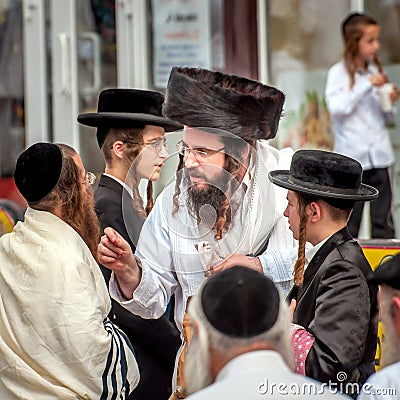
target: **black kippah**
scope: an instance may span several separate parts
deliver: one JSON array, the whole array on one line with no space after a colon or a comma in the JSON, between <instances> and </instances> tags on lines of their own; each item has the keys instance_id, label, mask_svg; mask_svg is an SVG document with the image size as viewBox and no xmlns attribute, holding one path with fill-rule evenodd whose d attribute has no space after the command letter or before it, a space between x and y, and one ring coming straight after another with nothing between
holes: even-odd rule
<instances>
[{"instance_id":1,"label":"black kippah","mask_svg":"<svg viewBox=\"0 0 400 400\"><path fill-rule=\"evenodd\" d=\"M385 284L393 288L393 289L400 290L400 253L398 253L390 259L379 266L372 272L367 276L368 281L377 284Z\"/></svg>"},{"instance_id":2,"label":"black kippah","mask_svg":"<svg viewBox=\"0 0 400 400\"><path fill-rule=\"evenodd\" d=\"M223 271L209 279L202 289L201 296L201 302L204 314L211 325L220 332L228 336L240 338L249 338L263 333L267 331L274 325L278 318L280 299L278 290L272 281L262 274L245 267L237 266L230 269Z\"/></svg>"},{"instance_id":3,"label":"black kippah","mask_svg":"<svg viewBox=\"0 0 400 400\"><path fill-rule=\"evenodd\" d=\"M14 174L15 183L18 189L28 203L34 203L39 201L49 194L56 185L60 177L63 160L62 151L58 146L50 143L36 143L27 149L18 157Z\"/></svg>"}]
</instances>

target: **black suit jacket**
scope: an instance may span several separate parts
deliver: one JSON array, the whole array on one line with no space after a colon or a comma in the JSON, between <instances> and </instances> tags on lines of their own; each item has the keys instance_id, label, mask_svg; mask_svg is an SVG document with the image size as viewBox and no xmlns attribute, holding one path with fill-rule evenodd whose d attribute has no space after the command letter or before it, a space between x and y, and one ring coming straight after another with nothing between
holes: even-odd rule
<instances>
[{"instance_id":1,"label":"black suit jacket","mask_svg":"<svg viewBox=\"0 0 400 400\"><path fill-rule=\"evenodd\" d=\"M348 382L362 384L368 375L372 373L377 340L378 307L377 302L377 286L366 283L366 275L372 270L357 242L353 240L346 227L336 233L325 242L312 259L305 271L303 285L298 288L293 288L288 295L288 300L297 299L297 306L294 313L293 322L302 326L315 337L315 341L306 359L306 375L322 382L334 382L343 386ZM345 372L347 380L342 381L343 374L337 379L338 372Z\"/></svg>"},{"instance_id":2,"label":"black suit jacket","mask_svg":"<svg viewBox=\"0 0 400 400\"><path fill-rule=\"evenodd\" d=\"M156 320L145 319L133 314L124 308L117 302L113 300L111 314L113 320L128 336L134 348L141 376L139 384L129 399L168 399L171 392L171 385L176 355L181 342L178 330L170 321L166 315ZM116 180L102 174L98 187L95 192L95 207L102 231L106 227L112 227L122 235L129 243L135 252L138 237L144 220L137 215L132 205L132 200L128 192ZM109 282L111 271L100 265L107 284Z\"/></svg>"}]
</instances>

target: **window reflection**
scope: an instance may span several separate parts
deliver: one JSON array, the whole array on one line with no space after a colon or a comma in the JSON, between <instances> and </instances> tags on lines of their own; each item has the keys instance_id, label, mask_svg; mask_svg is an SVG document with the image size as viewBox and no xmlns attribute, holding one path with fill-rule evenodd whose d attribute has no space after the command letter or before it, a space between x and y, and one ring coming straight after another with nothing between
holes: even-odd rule
<instances>
[{"instance_id":1,"label":"window reflection","mask_svg":"<svg viewBox=\"0 0 400 400\"><path fill-rule=\"evenodd\" d=\"M79 80L80 112L96 112L98 96L102 89L117 86L116 41L115 0L78 0L76 4L77 10L78 76ZM96 129L80 125L80 153L85 166L94 171L99 172L104 169L104 161L95 138Z\"/></svg>"},{"instance_id":2,"label":"window reflection","mask_svg":"<svg viewBox=\"0 0 400 400\"><path fill-rule=\"evenodd\" d=\"M0 125L1 129L0 136L1 143L0 148L0 177L12 177L15 166L15 161L17 157L24 148L25 144L24 113L23 47L22 28L22 1L0 2Z\"/></svg>"},{"instance_id":3,"label":"window reflection","mask_svg":"<svg viewBox=\"0 0 400 400\"><path fill-rule=\"evenodd\" d=\"M380 40L381 38L380 59L385 64L395 64L400 63L400 0L383 0L379 1L367 0L365 5L367 11L377 19L380 23L381 35Z\"/></svg>"},{"instance_id":4,"label":"window reflection","mask_svg":"<svg viewBox=\"0 0 400 400\"><path fill-rule=\"evenodd\" d=\"M350 0L344 0L329 2L323 2L316 0L269 0L270 70L271 83L279 88L286 94L285 111L276 140L277 147L291 146L295 149L302 148L317 148L329 150L333 149L333 133L331 123L324 99L324 94L326 75L328 68L340 59L342 48L340 32L340 25L342 18L350 11Z\"/></svg>"}]
</instances>

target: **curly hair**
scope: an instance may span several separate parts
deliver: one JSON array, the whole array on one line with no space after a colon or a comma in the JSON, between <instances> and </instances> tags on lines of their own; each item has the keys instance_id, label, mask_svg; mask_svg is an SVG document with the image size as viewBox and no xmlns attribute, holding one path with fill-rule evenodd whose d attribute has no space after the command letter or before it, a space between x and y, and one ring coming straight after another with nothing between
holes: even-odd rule
<instances>
[{"instance_id":1,"label":"curly hair","mask_svg":"<svg viewBox=\"0 0 400 400\"><path fill-rule=\"evenodd\" d=\"M304 269L305 265L305 257L306 235L306 228L308 217L306 212L306 208L315 198L300 193L296 193L298 202L298 210L300 219L298 245L298 257L295 264L294 269L294 282L296 286L301 286L303 282Z\"/></svg>"},{"instance_id":2,"label":"curly hair","mask_svg":"<svg viewBox=\"0 0 400 400\"><path fill-rule=\"evenodd\" d=\"M61 213L61 219L72 227L82 238L88 246L93 256L97 261L97 247L100 240L100 229L94 209L93 193L88 191L82 184L82 179L81 172L72 157L77 155L76 151L70 146L63 144L56 144L62 150L63 156L63 163L59 180L55 188L44 198L40 201L34 204L28 204L32 208L53 213L59 208Z\"/></svg>"},{"instance_id":3,"label":"curly hair","mask_svg":"<svg viewBox=\"0 0 400 400\"><path fill-rule=\"evenodd\" d=\"M354 87L355 79L355 74L357 70L356 60L359 52L359 42L363 35L365 27L372 25L379 25L377 21L372 17L366 14L352 13L342 22L342 34L344 41L344 54L343 56L346 68L350 77L350 88ZM374 62L377 66L380 73L383 73L382 65L377 56L374 57Z\"/></svg>"}]
</instances>

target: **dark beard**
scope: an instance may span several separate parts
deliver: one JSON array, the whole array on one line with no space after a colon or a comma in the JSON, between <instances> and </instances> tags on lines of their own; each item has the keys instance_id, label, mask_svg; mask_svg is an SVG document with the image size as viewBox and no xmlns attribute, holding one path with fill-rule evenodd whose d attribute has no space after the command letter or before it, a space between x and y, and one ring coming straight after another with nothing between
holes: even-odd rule
<instances>
[{"instance_id":1,"label":"dark beard","mask_svg":"<svg viewBox=\"0 0 400 400\"><path fill-rule=\"evenodd\" d=\"M238 207L232 203L232 198L229 198L238 187L240 183L227 171L222 169L221 173L214 177L213 181L206 184L197 185L191 183L189 176L185 177L187 188L187 206L190 215L195 218L198 225L203 224L210 229L216 229L217 219L221 224L221 218L224 220L223 225L224 229L229 229L231 217ZM189 175L191 171L188 168L186 171Z\"/></svg>"},{"instance_id":2,"label":"dark beard","mask_svg":"<svg viewBox=\"0 0 400 400\"><path fill-rule=\"evenodd\" d=\"M68 224L74 228L84 241L88 247L97 262L97 249L100 239L100 226L94 207L94 198L92 189L88 188L87 190L80 193L81 199L80 204L76 204L68 203L63 206L62 212L63 216L62 219ZM73 210L69 209L73 206Z\"/></svg>"},{"instance_id":3,"label":"dark beard","mask_svg":"<svg viewBox=\"0 0 400 400\"><path fill-rule=\"evenodd\" d=\"M191 185L188 189L187 205L190 213L196 219L198 223L202 222L208 226L213 227L217 218L220 214L220 207L223 202L226 201L226 195L219 187L209 184L206 188L200 189L195 185Z\"/></svg>"}]
</instances>

